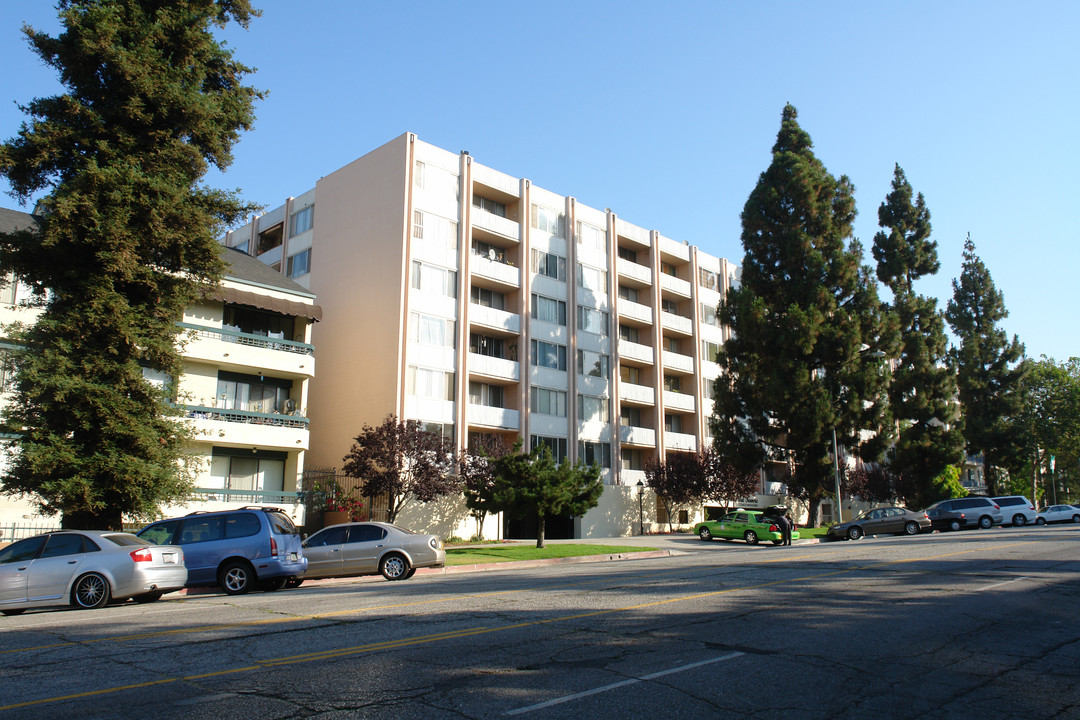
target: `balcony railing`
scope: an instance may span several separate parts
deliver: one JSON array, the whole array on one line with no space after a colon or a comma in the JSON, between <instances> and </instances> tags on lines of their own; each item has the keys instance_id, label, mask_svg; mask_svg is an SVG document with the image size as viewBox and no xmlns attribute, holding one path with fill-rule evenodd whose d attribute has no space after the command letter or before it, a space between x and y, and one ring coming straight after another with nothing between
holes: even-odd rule
<instances>
[{"instance_id":1,"label":"balcony railing","mask_svg":"<svg viewBox=\"0 0 1080 720\"><path fill-rule=\"evenodd\" d=\"M301 501L303 493L294 491L268 491L232 489L196 488L192 492L193 497L202 501L216 501L261 504L294 504Z\"/></svg>"},{"instance_id":2,"label":"balcony railing","mask_svg":"<svg viewBox=\"0 0 1080 720\"><path fill-rule=\"evenodd\" d=\"M309 418L303 416L274 413L265 413L234 409L226 409L197 406L184 406L186 417L198 420L210 420L301 429L308 429Z\"/></svg>"},{"instance_id":3,"label":"balcony railing","mask_svg":"<svg viewBox=\"0 0 1080 720\"><path fill-rule=\"evenodd\" d=\"M299 354L314 355L314 346L306 343L287 340L240 332L222 328L212 328L180 322L176 324L185 330L193 332L196 337L217 340L255 347L266 348Z\"/></svg>"}]
</instances>

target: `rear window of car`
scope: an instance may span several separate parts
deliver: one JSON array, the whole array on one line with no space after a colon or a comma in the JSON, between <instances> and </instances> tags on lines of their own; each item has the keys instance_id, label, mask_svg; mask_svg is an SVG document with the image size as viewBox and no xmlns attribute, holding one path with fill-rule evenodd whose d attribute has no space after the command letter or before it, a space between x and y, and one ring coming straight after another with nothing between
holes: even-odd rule
<instances>
[{"instance_id":1,"label":"rear window of car","mask_svg":"<svg viewBox=\"0 0 1080 720\"><path fill-rule=\"evenodd\" d=\"M1018 497L1005 497L1001 498L994 498L993 500L1000 506L1012 506L1025 504L1025 499Z\"/></svg>"},{"instance_id":2,"label":"rear window of car","mask_svg":"<svg viewBox=\"0 0 1080 720\"><path fill-rule=\"evenodd\" d=\"M129 533L112 533L114 534L103 535L102 538L118 546L144 546L153 544L145 539Z\"/></svg>"},{"instance_id":3,"label":"rear window of car","mask_svg":"<svg viewBox=\"0 0 1080 720\"><path fill-rule=\"evenodd\" d=\"M239 538L252 536L258 534L261 530L261 525L258 518L254 513L248 512L230 514L225 517L225 538Z\"/></svg>"},{"instance_id":4,"label":"rear window of car","mask_svg":"<svg viewBox=\"0 0 1080 720\"><path fill-rule=\"evenodd\" d=\"M281 535L297 535L299 532L289 516L281 512L268 512L266 516L274 533Z\"/></svg>"}]
</instances>

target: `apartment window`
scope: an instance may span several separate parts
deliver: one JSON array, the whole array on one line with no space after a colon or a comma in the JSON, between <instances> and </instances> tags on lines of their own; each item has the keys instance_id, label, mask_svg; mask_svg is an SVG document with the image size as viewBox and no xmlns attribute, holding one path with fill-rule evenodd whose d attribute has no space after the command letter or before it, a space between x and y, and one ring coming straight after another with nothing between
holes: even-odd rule
<instances>
[{"instance_id":1,"label":"apartment window","mask_svg":"<svg viewBox=\"0 0 1080 720\"><path fill-rule=\"evenodd\" d=\"M567 439L534 435L530 435L530 448L547 447L553 458L556 462L561 462L568 457L568 444Z\"/></svg>"},{"instance_id":2,"label":"apartment window","mask_svg":"<svg viewBox=\"0 0 1080 720\"><path fill-rule=\"evenodd\" d=\"M453 249L457 249L457 222L429 213L414 209L413 220L413 237Z\"/></svg>"},{"instance_id":3,"label":"apartment window","mask_svg":"<svg viewBox=\"0 0 1080 720\"><path fill-rule=\"evenodd\" d=\"M292 237L299 235L313 228L314 205L310 205L293 213L290 217L290 232L289 236Z\"/></svg>"},{"instance_id":4,"label":"apartment window","mask_svg":"<svg viewBox=\"0 0 1080 720\"><path fill-rule=\"evenodd\" d=\"M716 390L716 379L712 378L703 378L703 395L705 399L714 399Z\"/></svg>"},{"instance_id":5,"label":"apartment window","mask_svg":"<svg viewBox=\"0 0 1080 720\"><path fill-rule=\"evenodd\" d=\"M665 350L674 353L680 353L681 344L678 338L672 337L663 337L663 346Z\"/></svg>"},{"instance_id":6,"label":"apartment window","mask_svg":"<svg viewBox=\"0 0 1080 720\"><path fill-rule=\"evenodd\" d=\"M259 233L256 254L260 255L281 246L283 241L283 225L280 223Z\"/></svg>"},{"instance_id":7,"label":"apartment window","mask_svg":"<svg viewBox=\"0 0 1080 720\"><path fill-rule=\"evenodd\" d=\"M531 226L536 229L560 237L565 237L565 215L553 209L535 205L531 205Z\"/></svg>"},{"instance_id":8,"label":"apartment window","mask_svg":"<svg viewBox=\"0 0 1080 720\"><path fill-rule=\"evenodd\" d=\"M578 396L578 420L585 422L590 421L609 422L609 403L607 398L580 394Z\"/></svg>"},{"instance_id":9,"label":"apartment window","mask_svg":"<svg viewBox=\"0 0 1080 720\"><path fill-rule=\"evenodd\" d=\"M683 433L682 426L683 428L682 416L674 414L665 414L665 431L676 433Z\"/></svg>"},{"instance_id":10,"label":"apartment window","mask_svg":"<svg viewBox=\"0 0 1080 720\"><path fill-rule=\"evenodd\" d=\"M287 265L287 273L289 278L297 278L310 272L311 249L309 248L288 258Z\"/></svg>"},{"instance_id":11,"label":"apartment window","mask_svg":"<svg viewBox=\"0 0 1080 720\"><path fill-rule=\"evenodd\" d=\"M638 302L638 292L636 289L620 285L618 288L618 297L622 299L634 302Z\"/></svg>"},{"instance_id":12,"label":"apartment window","mask_svg":"<svg viewBox=\"0 0 1080 720\"><path fill-rule=\"evenodd\" d=\"M7 272L0 280L1 285L0 288L0 304L14 305L16 301L17 287L17 280L13 272Z\"/></svg>"},{"instance_id":13,"label":"apartment window","mask_svg":"<svg viewBox=\"0 0 1080 720\"><path fill-rule=\"evenodd\" d=\"M619 335L621 339L630 342L637 343L639 337L638 328L621 324L619 326Z\"/></svg>"},{"instance_id":14,"label":"apartment window","mask_svg":"<svg viewBox=\"0 0 1080 720\"><path fill-rule=\"evenodd\" d=\"M470 333L470 352L484 356L503 359L506 357L505 350L505 341L501 338L489 336L476 333Z\"/></svg>"},{"instance_id":15,"label":"apartment window","mask_svg":"<svg viewBox=\"0 0 1080 720\"><path fill-rule=\"evenodd\" d=\"M610 358L608 355L586 350L577 350L577 359L578 373L584 376L600 377L605 379L610 377Z\"/></svg>"},{"instance_id":16,"label":"apartment window","mask_svg":"<svg viewBox=\"0 0 1080 720\"><path fill-rule=\"evenodd\" d=\"M671 392L681 393L681 380L680 376L664 375L664 389Z\"/></svg>"},{"instance_id":17,"label":"apartment window","mask_svg":"<svg viewBox=\"0 0 1080 720\"><path fill-rule=\"evenodd\" d=\"M412 265L412 274L411 287L421 291L453 298L457 298L457 275L456 271L451 270L424 262L413 260Z\"/></svg>"},{"instance_id":18,"label":"apartment window","mask_svg":"<svg viewBox=\"0 0 1080 720\"><path fill-rule=\"evenodd\" d=\"M531 315L533 319L564 326L566 325L566 302L553 299L533 293L531 297L532 302Z\"/></svg>"},{"instance_id":19,"label":"apartment window","mask_svg":"<svg viewBox=\"0 0 1080 720\"><path fill-rule=\"evenodd\" d=\"M618 250L618 257L621 259L626 260L630 262L637 263L637 252L627 248L621 247Z\"/></svg>"},{"instance_id":20,"label":"apartment window","mask_svg":"<svg viewBox=\"0 0 1080 720\"><path fill-rule=\"evenodd\" d=\"M232 247L236 250L245 254L249 254L250 240L245 240Z\"/></svg>"},{"instance_id":21,"label":"apartment window","mask_svg":"<svg viewBox=\"0 0 1080 720\"><path fill-rule=\"evenodd\" d=\"M707 341L702 341L703 349L703 359L709 362L717 362L718 355L722 346L718 343Z\"/></svg>"},{"instance_id":22,"label":"apartment window","mask_svg":"<svg viewBox=\"0 0 1080 720\"><path fill-rule=\"evenodd\" d=\"M471 303L500 310L505 309L505 294L485 288L473 286L470 292Z\"/></svg>"},{"instance_id":23,"label":"apartment window","mask_svg":"<svg viewBox=\"0 0 1080 720\"><path fill-rule=\"evenodd\" d=\"M293 380L281 379L219 371L217 383L217 407L226 410L241 410L262 413L284 412L285 403L289 398Z\"/></svg>"},{"instance_id":24,"label":"apartment window","mask_svg":"<svg viewBox=\"0 0 1080 720\"><path fill-rule=\"evenodd\" d=\"M531 254L532 260L532 272L565 282L566 278L566 259L555 254L533 249Z\"/></svg>"},{"instance_id":25,"label":"apartment window","mask_svg":"<svg viewBox=\"0 0 1080 720\"><path fill-rule=\"evenodd\" d=\"M411 395L439 400L453 401L455 397L454 382L454 372L433 369L416 366L408 366L406 373L406 380L407 392Z\"/></svg>"},{"instance_id":26,"label":"apartment window","mask_svg":"<svg viewBox=\"0 0 1080 720\"><path fill-rule=\"evenodd\" d=\"M597 442L583 441L579 443L578 459L588 465L596 464L603 468L611 468L611 448L610 444Z\"/></svg>"},{"instance_id":27,"label":"apartment window","mask_svg":"<svg viewBox=\"0 0 1080 720\"><path fill-rule=\"evenodd\" d=\"M504 388L501 386L478 382L469 382L469 401L472 404L498 408L504 408Z\"/></svg>"},{"instance_id":28,"label":"apartment window","mask_svg":"<svg viewBox=\"0 0 1080 720\"><path fill-rule=\"evenodd\" d=\"M418 423L422 431L434 434L452 443L454 440L454 435L455 425L452 423L444 423L420 420Z\"/></svg>"},{"instance_id":29,"label":"apartment window","mask_svg":"<svg viewBox=\"0 0 1080 720\"><path fill-rule=\"evenodd\" d=\"M719 291L719 276L714 272L703 268L699 268L699 285L708 289L716 291Z\"/></svg>"},{"instance_id":30,"label":"apartment window","mask_svg":"<svg viewBox=\"0 0 1080 720\"><path fill-rule=\"evenodd\" d=\"M531 340L532 357L531 364L538 367L544 367L564 371L567 369L567 359L565 346L537 340Z\"/></svg>"},{"instance_id":31,"label":"apartment window","mask_svg":"<svg viewBox=\"0 0 1080 720\"><path fill-rule=\"evenodd\" d=\"M416 161L415 163L414 182L415 186L420 189L424 189L426 166L422 161Z\"/></svg>"},{"instance_id":32,"label":"apartment window","mask_svg":"<svg viewBox=\"0 0 1080 720\"><path fill-rule=\"evenodd\" d=\"M609 315L607 312L584 306L578 306L578 330L604 336L608 336L609 320Z\"/></svg>"},{"instance_id":33,"label":"apartment window","mask_svg":"<svg viewBox=\"0 0 1080 720\"><path fill-rule=\"evenodd\" d=\"M411 339L416 342L423 344L452 348L456 346L455 320L414 312L410 313Z\"/></svg>"},{"instance_id":34,"label":"apartment window","mask_svg":"<svg viewBox=\"0 0 1080 720\"><path fill-rule=\"evenodd\" d=\"M583 248L587 248L606 255L607 251L606 231L598 227L579 221L576 224L576 233L578 245Z\"/></svg>"},{"instance_id":35,"label":"apartment window","mask_svg":"<svg viewBox=\"0 0 1080 720\"><path fill-rule=\"evenodd\" d=\"M675 265L669 262L661 262L661 272L665 274L673 277L677 277L677 269Z\"/></svg>"},{"instance_id":36,"label":"apartment window","mask_svg":"<svg viewBox=\"0 0 1080 720\"><path fill-rule=\"evenodd\" d=\"M642 418L640 408L628 406L623 406L620 410L619 424L623 426L642 427Z\"/></svg>"},{"instance_id":37,"label":"apartment window","mask_svg":"<svg viewBox=\"0 0 1080 720\"><path fill-rule=\"evenodd\" d=\"M607 293L607 272L603 270L579 263L578 266L578 276L577 281L579 286L586 289L605 294Z\"/></svg>"},{"instance_id":38,"label":"apartment window","mask_svg":"<svg viewBox=\"0 0 1080 720\"><path fill-rule=\"evenodd\" d=\"M284 487L284 479L286 456L285 452L259 450L254 453L249 449L214 447L212 451L210 474L217 484L226 489L257 491L282 491Z\"/></svg>"},{"instance_id":39,"label":"apartment window","mask_svg":"<svg viewBox=\"0 0 1080 720\"><path fill-rule=\"evenodd\" d=\"M642 454L640 450L628 448L622 448L621 467L625 470L635 470L639 471L644 469L644 463Z\"/></svg>"},{"instance_id":40,"label":"apartment window","mask_svg":"<svg viewBox=\"0 0 1080 720\"><path fill-rule=\"evenodd\" d=\"M679 305L677 301L666 299L661 299L661 307L662 311L672 314L679 315Z\"/></svg>"},{"instance_id":41,"label":"apartment window","mask_svg":"<svg viewBox=\"0 0 1080 720\"><path fill-rule=\"evenodd\" d=\"M290 316L258 310L244 306L225 305L223 315L223 329L275 339L293 340L295 319Z\"/></svg>"},{"instance_id":42,"label":"apartment window","mask_svg":"<svg viewBox=\"0 0 1080 720\"><path fill-rule=\"evenodd\" d=\"M10 351L5 349L0 349L0 392L8 392L14 389L15 371L14 363ZM144 368L144 377L146 372Z\"/></svg>"},{"instance_id":43,"label":"apartment window","mask_svg":"<svg viewBox=\"0 0 1080 720\"><path fill-rule=\"evenodd\" d=\"M530 410L534 413L559 417L567 417L567 393L563 391L533 386L530 395Z\"/></svg>"},{"instance_id":44,"label":"apartment window","mask_svg":"<svg viewBox=\"0 0 1080 720\"><path fill-rule=\"evenodd\" d=\"M708 303L703 303L700 305L701 317L701 322L704 324L720 327L720 324L717 307Z\"/></svg>"},{"instance_id":45,"label":"apartment window","mask_svg":"<svg viewBox=\"0 0 1080 720\"><path fill-rule=\"evenodd\" d=\"M474 194L473 199L473 206L480 209L503 218L506 218L506 205L500 202Z\"/></svg>"},{"instance_id":46,"label":"apartment window","mask_svg":"<svg viewBox=\"0 0 1080 720\"><path fill-rule=\"evenodd\" d=\"M632 366L622 365L620 368L620 380L630 384L641 385L641 373L640 368Z\"/></svg>"}]
</instances>

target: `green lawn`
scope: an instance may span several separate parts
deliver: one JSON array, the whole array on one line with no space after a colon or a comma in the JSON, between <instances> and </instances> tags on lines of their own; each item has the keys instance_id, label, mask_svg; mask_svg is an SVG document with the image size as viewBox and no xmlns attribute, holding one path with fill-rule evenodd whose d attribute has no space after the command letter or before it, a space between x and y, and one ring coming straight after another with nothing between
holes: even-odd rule
<instances>
[{"instance_id":1,"label":"green lawn","mask_svg":"<svg viewBox=\"0 0 1080 720\"><path fill-rule=\"evenodd\" d=\"M651 551L656 548L587 544L560 544L550 544L541 550L532 545L494 546L459 548L450 548L446 550L446 566L462 565L582 556Z\"/></svg>"}]
</instances>

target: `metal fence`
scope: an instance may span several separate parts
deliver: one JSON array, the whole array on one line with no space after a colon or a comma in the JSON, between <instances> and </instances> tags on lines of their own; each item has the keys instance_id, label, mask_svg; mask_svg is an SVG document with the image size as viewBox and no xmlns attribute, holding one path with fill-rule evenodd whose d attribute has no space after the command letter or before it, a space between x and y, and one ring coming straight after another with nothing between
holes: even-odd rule
<instances>
[{"instance_id":1,"label":"metal fence","mask_svg":"<svg viewBox=\"0 0 1080 720\"><path fill-rule=\"evenodd\" d=\"M7 544L43 533L56 531L61 529L59 524L14 524L10 525L0 525L0 544Z\"/></svg>"},{"instance_id":2,"label":"metal fence","mask_svg":"<svg viewBox=\"0 0 1080 720\"><path fill-rule=\"evenodd\" d=\"M302 489L301 496L306 508L307 517L318 521L317 515L323 511L327 500L339 493L345 496L358 498L364 502L364 519L388 522L389 514L388 496L384 495L371 497L362 494L362 481L346 474L337 468L332 467L310 468L304 470L301 482Z\"/></svg>"}]
</instances>

